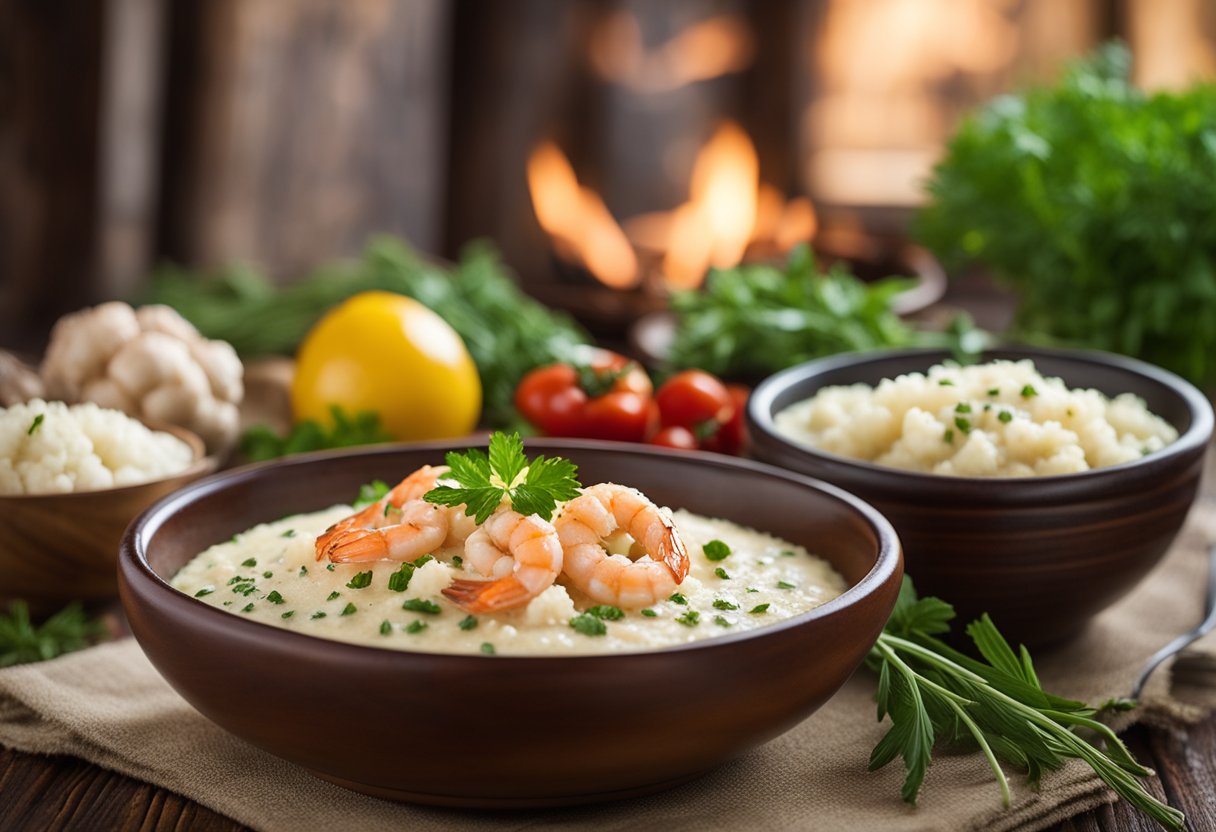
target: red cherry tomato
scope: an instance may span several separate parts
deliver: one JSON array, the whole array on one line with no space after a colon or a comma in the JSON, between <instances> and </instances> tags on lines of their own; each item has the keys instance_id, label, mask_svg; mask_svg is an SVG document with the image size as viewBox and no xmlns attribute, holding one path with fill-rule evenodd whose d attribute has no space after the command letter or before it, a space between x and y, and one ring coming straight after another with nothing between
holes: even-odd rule
<instances>
[{"instance_id":1,"label":"red cherry tomato","mask_svg":"<svg viewBox=\"0 0 1216 832\"><path fill-rule=\"evenodd\" d=\"M515 392L515 404L521 415L546 435L607 439L642 442L654 423L652 395L653 387L644 370L623 356L604 350L596 350L589 367L577 368L569 364L555 364L533 370L522 379Z\"/></svg>"},{"instance_id":2,"label":"red cherry tomato","mask_svg":"<svg viewBox=\"0 0 1216 832\"><path fill-rule=\"evenodd\" d=\"M687 428L699 436L716 431L715 423L724 424L732 418L734 406L729 392L723 383L708 373L698 370L688 370L675 374L661 386L655 395L664 427L677 426Z\"/></svg>"},{"instance_id":3,"label":"red cherry tomato","mask_svg":"<svg viewBox=\"0 0 1216 832\"><path fill-rule=\"evenodd\" d=\"M698 450L698 441L693 432L684 427L672 426L662 429L648 440L648 444L665 447L687 450Z\"/></svg>"},{"instance_id":4,"label":"red cherry tomato","mask_svg":"<svg viewBox=\"0 0 1216 832\"><path fill-rule=\"evenodd\" d=\"M731 384L726 386L733 404L733 412L731 418L716 431L702 440L702 447L707 450L728 454L738 454L743 450L746 444L745 416L746 406L751 391L743 385Z\"/></svg>"}]
</instances>

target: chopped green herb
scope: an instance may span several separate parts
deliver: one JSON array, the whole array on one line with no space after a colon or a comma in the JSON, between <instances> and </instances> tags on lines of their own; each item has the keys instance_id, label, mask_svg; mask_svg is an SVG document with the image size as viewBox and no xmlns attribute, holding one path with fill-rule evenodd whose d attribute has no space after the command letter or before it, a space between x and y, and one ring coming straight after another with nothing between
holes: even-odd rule
<instances>
[{"instance_id":1,"label":"chopped green herb","mask_svg":"<svg viewBox=\"0 0 1216 832\"><path fill-rule=\"evenodd\" d=\"M298 572L298 577L303 577L307 576L308 572L307 567L302 565Z\"/></svg>"},{"instance_id":2,"label":"chopped green herb","mask_svg":"<svg viewBox=\"0 0 1216 832\"><path fill-rule=\"evenodd\" d=\"M723 580L731 578L724 568L718 567L714 569L714 574L719 578Z\"/></svg>"},{"instance_id":3,"label":"chopped green herb","mask_svg":"<svg viewBox=\"0 0 1216 832\"><path fill-rule=\"evenodd\" d=\"M223 606L227 607L232 605L232 601L231 600L227 600L223 602Z\"/></svg>"},{"instance_id":4,"label":"chopped green herb","mask_svg":"<svg viewBox=\"0 0 1216 832\"><path fill-rule=\"evenodd\" d=\"M972 429L972 426L970 420L961 416L956 416L954 419L954 425L965 434L969 434Z\"/></svg>"},{"instance_id":5,"label":"chopped green herb","mask_svg":"<svg viewBox=\"0 0 1216 832\"><path fill-rule=\"evenodd\" d=\"M703 551L707 559L713 561L719 561L724 559L731 554L731 550L729 546L722 541L715 539L703 545Z\"/></svg>"},{"instance_id":6,"label":"chopped green herb","mask_svg":"<svg viewBox=\"0 0 1216 832\"><path fill-rule=\"evenodd\" d=\"M457 555L452 557L451 562L454 567L458 569L463 567L463 560L461 556Z\"/></svg>"},{"instance_id":7,"label":"chopped green herb","mask_svg":"<svg viewBox=\"0 0 1216 832\"><path fill-rule=\"evenodd\" d=\"M360 589L368 587L372 583L373 571L369 570L357 573L347 582L346 587L353 589Z\"/></svg>"},{"instance_id":8,"label":"chopped green herb","mask_svg":"<svg viewBox=\"0 0 1216 832\"><path fill-rule=\"evenodd\" d=\"M796 588L796 584L790 583L782 580L777 583L777 589L783 589L787 590Z\"/></svg>"},{"instance_id":9,"label":"chopped green herb","mask_svg":"<svg viewBox=\"0 0 1216 832\"><path fill-rule=\"evenodd\" d=\"M689 627L696 626L699 622L700 617L699 612L690 609L680 616L675 619L678 623Z\"/></svg>"},{"instance_id":10,"label":"chopped green herb","mask_svg":"<svg viewBox=\"0 0 1216 832\"><path fill-rule=\"evenodd\" d=\"M241 566L246 567L255 567L257 564L256 558L250 557L241 563Z\"/></svg>"},{"instance_id":11,"label":"chopped green herb","mask_svg":"<svg viewBox=\"0 0 1216 832\"><path fill-rule=\"evenodd\" d=\"M681 605L688 605L688 602L685 596L677 592L671 595L668 600L674 603Z\"/></svg>"},{"instance_id":12,"label":"chopped green herb","mask_svg":"<svg viewBox=\"0 0 1216 832\"><path fill-rule=\"evenodd\" d=\"M353 614L357 612L357 608L352 602L348 602L340 614L342 616L348 616Z\"/></svg>"},{"instance_id":13,"label":"chopped green herb","mask_svg":"<svg viewBox=\"0 0 1216 832\"><path fill-rule=\"evenodd\" d=\"M733 626L731 622L724 617L720 615L715 615L713 619L714 623L720 626L727 627Z\"/></svg>"},{"instance_id":14,"label":"chopped green herb","mask_svg":"<svg viewBox=\"0 0 1216 832\"><path fill-rule=\"evenodd\" d=\"M398 570L389 577L388 584L388 589L395 592L403 592L408 588L415 568L410 563L402 563Z\"/></svg>"},{"instance_id":15,"label":"chopped green herb","mask_svg":"<svg viewBox=\"0 0 1216 832\"><path fill-rule=\"evenodd\" d=\"M405 601L402 605L403 610L425 613L434 615L441 613L441 607L436 603L422 599L414 598Z\"/></svg>"},{"instance_id":16,"label":"chopped green herb","mask_svg":"<svg viewBox=\"0 0 1216 832\"><path fill-rule=\"evenodd\" d=\"M273 590L266 596L266 600L276 605L284 603L284 598L277 590Z\"/></svg>"},{"instance_id":17,"label":"chopped green herb","mask_svg":"<svg viewBox=\"0 0 1216 832\"><path fill-rule=\"evenodd\" d=\"M478 619L472 615L468 615L457 624L460 630L467 631L477 628L478 623Z\"/></svg>"},{"instance_id":18,"label":"chopped green herb","mask_svg":"<svg viewBox=\"0 0 1216 832\"><path fill-rule=\"evenodd\" d=\"M992 407L991 403L985 403L982 408L983 412L988 412L990 411Z\"/></svg>"},{"instance_id":19,"label":"chopped green herb","mask_svg":"<svg viewBox=\"0 0 1216 832\"><path fill-rule=\"evenodd\" d=\"M1023 398L1028 398L1038 396L1036 389L1031 385L1027 384L1021 389L1020 394Z\"/></svg>"},{"instance_id":20,"label":"chopped green herb","mask_svg":"<svg viewBox=\"0 0 1216 832\"><path fill-rule=\"evenodd\" d=\"M481 644L479 649L482 654L489 655L496 655L496 651L492 643L486 642Z\"/></svg>"},{"instance_id":21,"label":"chopped green herb","mask_svg":"<svg viewBox=\"0 0 1216 832\"><path fill-rule=\"evenodd\" d=\"M792 550L787 549L781 551L780 555L784 557L795 557L797 553Z\"/></svg>"},{"instance_id":22,"label":"chopped green herb","mask_svg":"<svg viewBox=\"0 0 1216 832\"><path fill-rule=\"evenodd\" d=\"M938 384L941 386L954 386L954 382L947 378L942 378L944 379L939 379Z\"/></svg>"},{"instance_id":23,"label":"chopped green herb","mask_svg":"<svg viewBox=\"0 0 1216 832\"><path fill-rule=\"evenodd\" d=\"M1011 411L1007 410L1003 410L999 412L997 417L1000 422L1004 423L1008 423L1013 420L1013 415Z\"/></svg>"},{"instance_id":24,"label":"chopped green herb","mask_svg":"<svg viewBox=\"0 0 1216 832\"><path fill-rule=\"evenodd\" d=\"M215 591L213 587L207 586L209 587L204 587L197 591L194 595L195 598L200 598L213 593Z\"/></svg>"},{"instance_id":25,"label":"chopped green herb","mask_svg":"<svg viewBox=\"0 0 1216 832\"><path fill-rule=\"evenodd\" d=\"M228 586L248 581L252 581L255 579L251 577L237 576L233 576L227 583Z\"/></svg>"},{"instance_id":26,"label":"chopped green herb","mask_svg":"<svg viewBox=\"0 0 1216 832\"><path fill-rule=\"evenodd\" d=\"M946 429L943 434L943 441L949 444L953 443L954 435L954 431L951 429Z\"/></svg>"},{"instance_id":27,"label":"chopped green herb","mask_svg":"<svg viewBox=\"0 0 1216 832\"><path fill-rule=\"evenodd\" d=\"M250 601L241 611L245 613L251 612L254 608L254 604Z\"/></svg>"},{"instance_id":28,"label":"chopped green herb","mask_svg":"<svg viewBox=\"0 0 1216 832\"><path fill-rule=\"evenodd\" d=\"M351 507L358 510L377 502L386 495L387 495L390 489L384 481L378 479L362 485L355 500Z\"/></svg>"},{"instance_id":29,"label":"chopped green herb","mask_svg":"<svg viewBox=\"0 0 1216 832\"><path fill-rule=\"evenodd\" d=\"M415 620L405 627L405 632L409 634L416 634L428 628L428 622L420 620Z\"/></svg>"},{"instance_id":30,"label":"chopped green herb","mask_svg":"<svg viewBox=\"0 0 1216 832\"><path fill-rule=\"evenodd\" d=\"M288 529L283 532L280 536L284 538L290 538L294 537L296 533L294 529Z\"/></svg>"},{"instance_id":31,"label":"chopped green herb","mask_svg":"<svg viewBox=\"0 0 1216 832\"><path fill-rule=\"evenodd\" d=\"M1066 414L1068 417L1072 417L1075 415L1074 410L1072 407L1068 407L1067 409L1066 407Z\"/></svg>"},{"instance_id":32,"label":"chopped green herb","mask_svg":"<svg viewBox=\"0 0 1216 832\"><path fill-rule=\"evenodd\" d=\"M388 620L384 620L381 624L379 629L380 635L387 635L391 634L392 630L392 625Z\"/></svg>"},{"instance_id":33,"label":"chopped green herb","mask_svg":"<svg viewBox=\"0 0 1216 832\"><path fill-rule=\"evenodd\" d=\"M657 617L658 613L654 610L649 608L645 608L640 610L640 614L646 617Z\"/></svg>"},{"instance_id":34,"label":"chopped green herb","mask_svg":"<svg viewBox=\"0 0 1216 832\"><path fill-rule=\"evenodd\" d=\"M292 618L295 614L295 610L290 610L281 614L281 619L288 619Z\"/></svg>"},{"instance_id":35,"label":"chopped green herb","mask_svg":"<svg viewBox=\"0 0 1216 832\"><path fill-rule=\"evenodd\" d=\"M340 597L341 593L335 590L330 593L325 600L331 601L336 599Z\"/></svg>"},{"instance_id":36,"label":"chopped green herb","mask_svg":"<svg viewBox=\"0 0 1216 832\"><path fill-rule=\"evenodd\" d=\"M987 395L991 397L995 397L999 395L999 388L988 388Z\"/></svg>"},{"instance_id":37,"label":"chopped green herb","mask_svg":"<svg viewBox=\"0 0 1216 832\"><path fill-rule=\"evenodd\" d=\"M257 587L250 578L250 581L237 584L233 589L233 593L247 597L257 591Z\"/></svg>"},{"instance_id":38,"label":"chopped green herb","mask_svg":"<svg viewBox=\"0 0 1216 832\"><path fill-rule=\"evenodd\" d=\"M323 611L316 611L309 617L313 620L324 618L328 615Z\"/></svg>"},{"instance_id":39,"label":"chopped green herb","mask_svg":"<svg viewBox=\"0 0 1216 832\"><path fill-rule=\"evenodd\" d=\"M755 593L760 591L756 588L752 587L747 587L745 592L751 593Z\"/></svg>"},{"instance_id":40,"label":"chopped green herb","mask_svg":"<svg viewBox=\"0 0 1216 832\"><path fill-rule=\"evenodd\" d=\"M576 631L584 635L591 636L601 636L607 634L607 625L600 619L588 613L583 613L569 619L568 625Z\"/></svg>"},{"instance_id":41,"label":"chopped green herb","mask_svg":"<svg viewBox=\"0 0 1216 832\"><path fill-rule=\"evenodd\" d=\"M572 499L578 495L577 467L564 458L539 456L528 462L520 435L495 432L489 437L488 454L478 449L471 449L463 453L450 452L444 457L451 471L445 477L458 483L458 487L442 485L430 490L423 498L429 502L452 506L464 505L466 514L473 516L478 524L484 523L506 497L514 510L526 516L536 514L551 521L557 502Z\"/></svg>"},{"instance_id":42,"label":"chopped green herb","mask_svg":"<svg viewBox=\"0 0 1216 832\"><path fill-rule=\"evenodd\" d=\"M263 577L268 579L269 578L273 577L273 572L271 571L266 571L262 573Z\"/></svg>"},{"instance_id":43,"label":"chopped green herb","mask_svg":"<svg viewBox=\"0 0 1216 832\"><path fill-rule=\"evenodd\" d=\"M40 413L35 416L27 431L27 435L32 436L39 428L43 423L45 415Z\"/></svg>"},{"instance_id":44,"label":"chopped green herb","mask_svg":"<svg viewBox=\"0 0 1216 832\"><path fill-rule=\"evenodd\" d=\"M332 563L326 565L326 570L331 572L335 570L335 565Z\"/></svg>"},{"instance_id":45,"label":"chopped green herb","mask_svg":"<svg viewBox=\"0 0 1216 832\"><path fill-rule=\"evenodd\" d=\"M620 608L610 605L597 605L586 610L586 614L604 620L618 620L624 617L625 613Z\"/></svg>"},{"instance_id":46,"label":"chopped green herb","mask_svg":"<svg viewBox=\"0 0 1216 832\"><path fill-rule=\"evenodd\" d=\"M740 609L738 605L724 599L719 598L714 600L712 605L714 609L723 610L735 610Z\"/></svg>"},{"instance_id":47,"label":"chopped green herb","mask_svg":"<svg viewBox=\"0 0 1216 832\"><path fill-rule=\"evenodd\" d=\"M413 567L418 568L429 562L433 561L434 557L430 554L424 554L413 561Z\"/></svg>"},{"instance_id":48,"label":"chopped green herb","mask_svg":"<svg viewBox=\"0 0 1216 832\"><path fill-rule=\"evenodd\" d=\"M770 603L763 603L756 606L749 610L749 614L762 614L766 613L770 606Z\"/></svg>"},{"instance_id":49,"label":"chopped green herb","mask_svg":"<svg viewBox=\"0 0 1216 832\"><path fill-rule=\"evenodd\" d=\"M403 510L399 507L395 506L390 502L386 502L384 508L382 516L387 517L389 516L390 512L395 512L399 514L403 514Z\"/></svg>"}]
</instances>

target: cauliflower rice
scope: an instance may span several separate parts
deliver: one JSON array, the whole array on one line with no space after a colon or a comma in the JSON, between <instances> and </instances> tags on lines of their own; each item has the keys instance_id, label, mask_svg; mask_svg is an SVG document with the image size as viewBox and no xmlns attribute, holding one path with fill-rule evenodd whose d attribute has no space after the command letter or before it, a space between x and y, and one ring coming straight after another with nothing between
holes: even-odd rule
<instances>
[{"instance_id":1,"label":"cauliflower rice","mask_svg":"<svg viewBox=\"0 0 1216 832\"><path fill-rule=\"evenodd\" d=\"M168 433L155 431L116 410L103 409L92 403L73 405L36 399L0 411L0 495L63 493L100 490L146 482L181 472L193 463L193 451L188 444Z\"/></svg>"},{"instance_id":2,"label":"cauliflower rice","mask_svg":"<svg viewBox=\"0 0 1216 832\"><path fill-rule=\"evenodd\" d=\"M1015 362L1003 361L964 367L948 364L932 366L926 374L911 373L882 381L875 387L863 384L822 388L815 396L786 408L775 416L776 431L796 442L838 455L909 471L971 477L1015 477L1061 475L1127 462L1153 452L1178 439L1175 428L1149 411L1143 399L1127 393L1109 399L1095 389L1068 389L1061 379L1041 377L1030 359Z\"/></svg>"}]
</instances>

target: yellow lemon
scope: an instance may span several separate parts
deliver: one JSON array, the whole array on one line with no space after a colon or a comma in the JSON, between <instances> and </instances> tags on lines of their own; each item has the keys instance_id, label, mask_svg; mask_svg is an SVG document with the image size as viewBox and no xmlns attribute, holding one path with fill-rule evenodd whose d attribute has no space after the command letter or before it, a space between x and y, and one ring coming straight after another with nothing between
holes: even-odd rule
<instances>
[{"instance_id":1,"label":"yellow lemon","mask_svg":"<svg viewBox=\"0 0 1216 832\"><path fill-rule=\"evenodd\" d=\"M350 417L367 410L379 414L383 430L400 441L466 436L474 427L480 414L482 391L477 369L459 335L438 315L415 300L389 292L369 291L354 296L329 311L310 331L299 348L292 388L292 406L296 421L311 419L325 424L332 422L331 407L337 405Z\"/></svg>"}]
</instances>

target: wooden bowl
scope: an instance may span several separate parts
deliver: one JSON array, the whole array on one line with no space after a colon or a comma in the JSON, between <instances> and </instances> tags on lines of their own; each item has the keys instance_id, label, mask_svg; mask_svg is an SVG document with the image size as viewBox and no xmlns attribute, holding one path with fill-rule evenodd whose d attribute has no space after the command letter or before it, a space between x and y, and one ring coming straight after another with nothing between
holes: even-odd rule
<instances>
[{"instance_id":1,"label":"wooden bowl","mask_svg":"<svg viewBox=\"0 0 1216 832\"><path fill-rule=\"evenodd\" d=\"M129 522L156 500L215 469L215 460L206 456L202 440L193 433L174 426L153 425L153 429L171 433L191 446L194 460L190 467L173 476L132 485L96 491L32 495L0 495L0 596L0 610L17 598L26 601L34 618L49 616L73 600L92 607L113 600L117 595L116 565L120 541Z\"/></svg>"},{"instance_id":2,"label":"wooden bowl","mask_svg":"<svg viewBox=\"0 0 1216 832\"><path fill-rule=\"evenodd\" d=\"M392 481L422 464L439 462L452 443L368 449L346 454L317 454L223 473L191 485L155 505L134 522L124 539L119 569L122 600L134 634L154 665L183 697L222 728L327 780L358 791L389 799L468 807L515 807L578 804L653 792L681 783L787 730L816 710L854 671L881 631L897 596L902 572L898 542L888 523L872 508L836 488L756 463L709 455L576 440L530 442L530 451L566 456L578 464L584 482L613 481L636 485L660 503L735 520L808 546L846 576L851 589L817 609L761 629L656 651L587 656L527 657L414 653L325 640L242 618L175 590L166 582L197 552L255 524L349 500L360 484L376 478Z\"/></svg>"},{"instance_id":3,"label":"wooden bowl","mask_svg":"<svg viewBox=\"0 0 1216 832\"><path fill-rule=\"evenodd\" d=\"M955 605L964 623L987 611L1009 638L1034 646L1067 639L1082 630L1092 617L1128 592L1151 570L1173 541L1197 493L1204 455L1213 430L1213 411L1206 397L1180 377L1137 360L1108 353L1026 348L990 350L983 359L1033 359L1041 375L1061 377L1070 387L1093 387L1109 396L1131 391L1145 400L1150 410L1175 425L1181 437L1162 450L1129 463L1067 475L1005 479L943 476L908 472L841 457L794 442L774 431L774 414L830 385L877 382L908 372L923 371L949 357L943 351L919 349L846 354L799 365L768 378L752 393L746 419L757 458L834 483L866 499L892 521L904 545L908 572L921 594L934 594Z\"/></svg>"}]
</instances>

